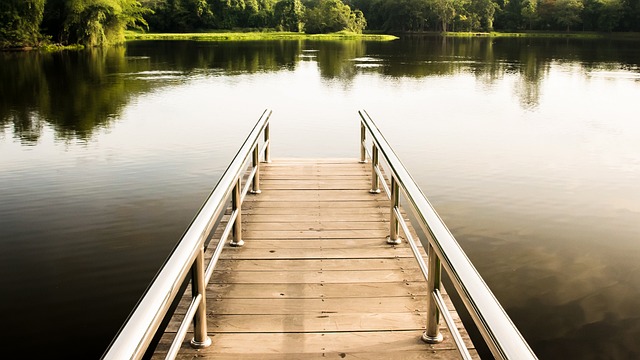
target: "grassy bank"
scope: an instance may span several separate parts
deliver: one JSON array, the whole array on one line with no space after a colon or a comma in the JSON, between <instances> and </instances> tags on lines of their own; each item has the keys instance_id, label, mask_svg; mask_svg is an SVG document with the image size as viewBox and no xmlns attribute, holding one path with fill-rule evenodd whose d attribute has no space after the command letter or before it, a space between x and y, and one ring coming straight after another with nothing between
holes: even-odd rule
<instances>
[{"instance_id":1,"label":"grassy bank","mask_svg":"<svg viewBox=\"0 0 640 360\"><path fill-rule=\"evenodd\" d=\"M76 44L74 45L67 45L44 43L42 43L36 46L32 46L10 47L11 46L4 47L0 47L0 51L5 52L15 52L30 51L53 52L67 50L83 50L85 46Z\"/></svg>"},{"instance_id":2,"label":"grassy bank","mask_svg":"<svg viewBox=\"0 0 640 360\"><path fill-rule=\"evenodd\" d=\"M360 40L383 41L397 40L396 36L381 34L359 34L346 32L342 32L327 34L309 34L290 32L214 32L192 33L144 33L128 31L125 35L127 41L140 40L185 40L208 41L238 41L261 40Z\"/></svg>"},{"instance_id":3,"label":"grassy bank","mask_svg":"<svg viewBox=\"0 0 640 360\"><path fill-rule=\"evenodd\" d=\"M438 33L441 35L449 37L505 37L544 38L566 38L589 39L615 39L636 40L640 40L640 33L631 33L627 32L623 33L610 33L588 32L557 32L535 31L529 31L525 32L452 32Z\"/></svg>"}]
</instances>

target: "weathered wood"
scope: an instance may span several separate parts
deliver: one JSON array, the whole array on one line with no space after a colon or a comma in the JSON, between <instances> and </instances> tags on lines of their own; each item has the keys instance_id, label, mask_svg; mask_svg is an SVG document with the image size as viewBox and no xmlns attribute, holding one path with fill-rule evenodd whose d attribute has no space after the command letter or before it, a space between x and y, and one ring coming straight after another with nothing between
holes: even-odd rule
<instances>
[{"instance_id":1,"label":"weathered wood","mask_svg":"<svg viewBox=\"0 0 640 360\"><path fill-rule=\"evenodd\" d=\"M390 259L398 257L413 257L412 251L406 247L398 247L394 248L390 251L380 251L380 248L363 248L356 251L349 249L340 249L330 248L322 249L314 248L310 249L292 248L274 248L270 249L258 248L252 248L248 247L242 249L234 248L227 249L220 257L224 259L350 259L373 258L379 258Z\"/></svg>"},{"instance_id":2,"label":"weathered wood","mask_svg":"<svg viewBox=\"0 0 640 360\"><path fill-rule=\"evenodd\" d=\"M340 201L367 200L372 199L385 200L386 196L383 194L371 194L369 193L363 194L363 190L295 190L291 191L287 190L272 190L268 192L263 192L260 196L262 201L298 201L312 204L316 202L329 202ZM268 176L266 173L264 176Z\"/></svg>"},{"instance_id":3,"label":"weathered wood","mask_svg":"<svg viewBox=\"0 0 640 360\"><path fill-rule=\"evenodd\" d=\"M245 198L243 205L243 209L271 208L299 208L303 209L307 208L312 209L337 209L354 208L359 209L365 207L389 207L389 200L385 198L368 198L364 200L345 201L319 202L311 204L302 202L280 201L261 201L260 196L250 196Z\"/></svg>"},{"instance_id":4,"label":"weathered wood","mask_svg":"<svg viewBox=\"0 0 640 360\"><path fill-rule=\"evenodd\" d=\"M357 239L370 238L383 239L387 236L388 232L386 229L374 229L370 230L354 229L332 230L313 229L309 230L286 230L276 231L246 230L243 237L248 239L252 238L271 239L281 239L294 238L303 240L304 239L346 239L359 238Z\"/></svg>"},{"instance_id":5,"label":"weathered wood","mask_svg":"<svg viewBox=\"0 0 640 360\"><path fill-rule=\"evenodd\" d=\"M227 242L207 287L207 322L213 345L196 351L187 344L192 334L187 335L177 359L300 359L353 358L382 359L445 359L460 358L444 323L439 324L446 340L439 344L429 345L419 340L426 323L427 293L426 283L404 234L400 245L387 245L386 238L389 233L389 200L385 194L370 194L370 166L351 159L287 159L261 165L262 194L246 196L242 209L243 247L231 247ZM185 294L156 349L153 359L163 359L187 309L189 294ZM451 314L473 356L477 355L457 313L452 310ZM212 244L205 250L205 258L210 259L222 231L222 225L212 235ZM444 291L445 303L452 309L451 300ZM225 225L231 212L227 212L220 224ZM427 255L418 241L418 247L425 260ZM417 233L410 227L411 234L417 239Z\"/></svg>"},{"instance_id":6,"label":"weathered wood","mask_svg":"<svg viewBox=\"0 0 640 360\"><path fill-rule=\"evenodd\" d=\"M244 245L255 249L274 249L283 248L296 249L300 251L304 251L312 249L345 249L353 251L358 248L383 248L388 246L386 239L372 238L374 239L287 239L283 240L279 239L244 239L252 243ZM285 241L288 243L283 243Z\"/></svg>"},{"instance_id":7,"label":"weathered wood","mask_svg":"<svg viewBox=\"0 0 640 360\"><path fill-rule=\"evenodd\" d=\"M311 315L303 314L268 315L257 314L239 315L222 315L210 314L207 319L210 332L221 333L231 333L246 332L250 333L315 332L358 332L416 330L424 329L425 315L417 312L411 313L363 313L335 314L318 312ZM165 331L176 332L178 324L171 322Z\"/></svg>"},{"instance_id":8,"label":"weathered wood","mask_svg":"<svg viewBox=\"0 0 640 360\"><path fill-rule=\"evenodd\" d=\"M246 230L248 223L253 231L279 231L288 230L292 231L302 229L322 231L326 231L349 230L356 229L389 230L389 222L377 220L367 222L363 221L358 221L348 222L342 221L338 222L328 221L324 221L292 222L257 222L249 221L250 217L248 216L242 220Z\"/></svg>"},{"instance_id":9,"label":"weathered wood","mask_svg":"<svg viewBox=\"0 0 640 360\"><path fill-rule=\"evenodd\" d=\"M245 238L250 244L245 243L246 248L259 249L277 249L283 247L304 251L308 249L345 249L355 251L360 248L385 248L389 246L386 242L386 238L366 238L336 239L329 239L307 238L303 239L287 238L255 238L249 239ZM285 241L289 243L281 243ZM233 251L231 248L229 251Z\"/></svg>"},{"instance_id":10,"label":"weathered wood","mask_svg":"<svg viewBox=\"0 0 640 360\"><path fill-rule=\"evenodd\" d=\"M303 222L314 221L337 222L346 222L375 221L382 221L381 213L355 214L351 215L345 214L328 214L321 217L319 215L309 214L302 214L291 214L285 218L279 215L269 214L252 214L251 217L247 216L249 222Z\"/></svg>"},{"instance_id":11,"label":"weathered wood","mask_svg":"<svg viewBox=\"0 0 640 360\"><path fill-rule=\"evenodd\" d=\"M402 306L398 306L398 299L393 297L363 298L322 298L304 299L292 298L270 299L236 299L232 301L222 298L208 298L212 315L220 315L267 314L271 315L304 314L316 315L322 313L359 313L365 305L373 313L405 313L409 311L421 312L426 306L427 296L417 296L409 299L403 299ZM187 306L180 307L175 311L179 314L185 314Z\"/></svg>"},{"instance_id":12,"label":"weathered wood","mask_svg":"<svg viewBox=\"0 0 640 360\"><path fill-rule=\"evenodd\" d=\"M333 215L356 215L367 214L384 215L388 218L390 213L388 203L385 203L384 206L368 206L356 208L322 207L307 207L303 208L293 207L274 207L268 210L268 214L265 214L264 208L250 208L244 209L243 214L247 214L247 221L254 219L249 215L260 215L264 216L283 215L308 215L317 217L320 222L320 220L327 221L322 217L329 217ZM285 217L280 217L280 222L289 220ZM379 215L375 218L377 221L381 220ZM278 218L275 219L277 223ZM389 219L383 218L385 220Z\"/></svg>"},{"instance_id":13,"label":"weathered wood","mask_svg":"<svg viewBox=\"0 0 640 360\"><path fill-rule=\"evenodd\" d=\"M422 273L417 269L403 270L366 270L356 271L351 270L331 270L293 271L237 271L233 270L229 271L214 271L211 281L218 283L231 283L235 284L248 283L284 283L288 282L297 283L351 283L374 282L392 282L419 281L424 280Z\"/></svg>"},{"instance_id":14,"label":"weathered wood","mask_svg":"<svg viewBox=\"0 0 640 360\"><path fill-rule=\"evenodd\" d=\"M339 284L300 283L258 284L209 284L206 290L217 297L231 299L240 298L327 298L331 297L364 298L370 298L387 296L392 297L409 297L417 295L426 295L427 291L423 282L393 282L389 283L373 282L375 283Z\"/></svg>"},{"instance_id":15,"label":"weathered wood","mask_svg":"<svg viewBox=\"0 0 640 360\"><path fill-rule=\"evenodd\" d=\"M313 360L338 359L359 359L382 360L438 360L455 359L459 358L457 349L438 349L438 351L426 350L416 351L398 350L394 353L395 349L387 347L386 352L376 352L356 351L348 353L343 351L339 352L330 352L325 350L320 352L310 353L300 353L286 352L282 351L276 354L270 353L266 354L262 353L239 354L235 353L216 353L210 357L219 360L256 360L254 359L267 360L298 359ZM181 360L207 357L209 353L205 350L195 350L188 354L180 354L176 359ZM263 344L251 342L257 347ZM219 341L228 341L229 338L223 338ZM361 349L366 349L367 345L363 345ZM292 339L287 341L291 342L296 341Z\"/></svg>"},{"instance_id":16,"label":"weathered wood","mask_svg":"<svg viewBox=\"0 0 640 360\"><path fill-rule=\"evenodd\" d=\"M252 271L278 271L284 269L291 271L308 270L341 270L349 266L355 269L367 269L374 270L415 268L415 259L411 258L394 258L392 259L356 259L328 260L324 259L316 260L275 260L271 259L265 260L220 260L217 265L216 269L221 270Z\"/></svg>"},{"instance_id":17,"label":"weathered wood","mask_svg":"<svg viewBox=\"0 0 640 360\"><path fill-rule=\"evenodd\" d=\"M217 360L219 355L237 358L237 356L254 359L305 359L310 358L319 359L331 358L338 359L342 358L379 359L455 359L459 358L453 344L447 340L441 344L429 345L420 340L421 331L411 331L388 331L364 333L360 332L348 333L312 333L308 334L292 333L240 334L217 334L212 338L213 342L211 347L200 350L190 350L189 354L205 357L213 354ZM253 346L244 349L248 343ZM444 357L439 357L442 353L448 354Z\"/></svg>"},{"instance_id":18,"label":"weathered wood","mask_svg":"<svg viewBox=\"0 0 640 360\"><path fill-rule=\"evenodd\" d=\"M321 181L313 179L294 179L296 180L277 179L265 181L262 181L260 185L262 189L279 190L285 190L289 189L300 190L308 189L325 190L357 189L367 189L371 186L370 179L366 177L350 178L346 179L330 179Z\"/></svg>"}]
</instances>

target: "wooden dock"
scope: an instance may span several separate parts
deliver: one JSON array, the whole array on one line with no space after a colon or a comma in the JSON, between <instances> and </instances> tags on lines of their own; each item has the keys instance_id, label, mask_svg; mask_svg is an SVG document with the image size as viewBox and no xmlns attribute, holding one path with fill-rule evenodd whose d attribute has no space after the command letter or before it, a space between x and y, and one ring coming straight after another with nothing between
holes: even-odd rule
<instances>
[{"instance_id":1,"label":"wooden dock","mask_svg":"<svg viewBox=\"0 0 640 360\"><path fill-rule=\"evenodd\" d=\"M385 194L370 194L370 164L361 164L355 159L282 159L261 165L261 194L246 196L242 209L243 238L246 244L242 247L225 247L207 289L208 332L213 344L205 349L192 349L188 342L193 335L188 334L178 355L179 359L321 359L329 358L390 359L454 359L461 358L442 320L441 326L445 341L434 346L420 340L426 324L426 283L410 248L405 241L399 245L388 245L385 238L389 233L389 201ZM155 351L152 359L163 359L187 306L181 303ZM453 311L453 316L473 356L478 357L457 314ZM445 292L449 308L453 308ZM206 249L210 258L212 250Z\"/></svg>"}]
</instances>

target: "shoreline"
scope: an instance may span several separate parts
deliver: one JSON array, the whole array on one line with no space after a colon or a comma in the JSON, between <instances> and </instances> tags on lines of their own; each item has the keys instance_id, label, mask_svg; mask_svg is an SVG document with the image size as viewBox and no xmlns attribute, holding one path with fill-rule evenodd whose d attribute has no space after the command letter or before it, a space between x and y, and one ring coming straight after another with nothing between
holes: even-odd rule
<instances>
[{"instance_id":1,"label":"shoreline","mask_svg":"<svg viewBox=\"0 0 640 360\"><path fill-rule=\"evenodd\" d=\"M634 32L614 32L610 33L592 32L582 32L578 31L572 32L540 31L506 32L497 31L491 32L470 32L466 31L452 32L444 32L426 31L424 32L406 32L401 35L425 35L449 37L492 37L515 38L564 38L587 39L604 39L627 40L640 40L640 33Z\"/></svg>"},{"instance_id":2,"label":"shoreline","mask_svg":"<svg viewBox=\"0 0 640 360\"><path fill-rule=\"evenodd\" d=\"M124 42L143 40L150 41L156 40L173 41L187 40L194 41L258 41L281 40L307 40L330 41L353 40L378 41L391 41L396 40L403 36L434 36L468 38L473 37L496 38L564 38L592 40L617 40L640 41L640 32L614 32L610 33L588 32L563 32L541 31L505 32L496 31L492 32L445 32L429 31L407 32L388 34L371 31L360 34L347 32L341 32L325 34L311 34L292 32L264 31L239 31L223 31L176 33L144 33L133 31L126 31ZM21 46L0 48L0 52L12 52L39 51L52 52L66 50L81 50L86 48L81 45L46 44L38 46Z\"/></svg>"},{"instance_id":3,"label":"shoreline","mask_svg":"<svg viewBox=\"0 0 640 360\"><path fill-rule=\"evenodd\" d=\"M311 34L291 32L277 32L212 32L190 33L149 33L127 32L125 35L125 41L146 40L184 40L207 41L248 41L271 40L357 40L380 41L390 41L398 39L399 36L383 34L361 34L345 32L341 32L325 34Z\"/></svg>"}]
</instances>

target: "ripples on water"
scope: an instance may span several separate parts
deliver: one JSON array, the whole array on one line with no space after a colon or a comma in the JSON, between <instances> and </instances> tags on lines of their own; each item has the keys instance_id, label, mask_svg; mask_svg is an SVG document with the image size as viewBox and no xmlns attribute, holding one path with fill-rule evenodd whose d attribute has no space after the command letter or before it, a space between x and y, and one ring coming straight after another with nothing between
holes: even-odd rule
<instances>
[{"instance_id":1,"label":"ripples on water","mask_svg":"<svg viewBox=\"0 0 640 360\"><path fill-rule=\"evenodd\" d=\"M358 109L367 109L540 358L630 358L639 356L640 283L637 240L640 233L640 193L637 183L640 167L640 124L636 118L636 103L640 96L638 51L628 43L615 44L571 41L410 38L394 43L276 42L241 43L138 42L104 53L74 53L63 55L2 54L0 70L0 242L0 271L3 290L2 309L11 309L6 319L7 338L16 344L48 334L34 352L84 358L101 354L210 191L265 107L272 108L273 157L358 157ZM82 343L69 351L68 338Z\"/></svg>"}]
</instances>

